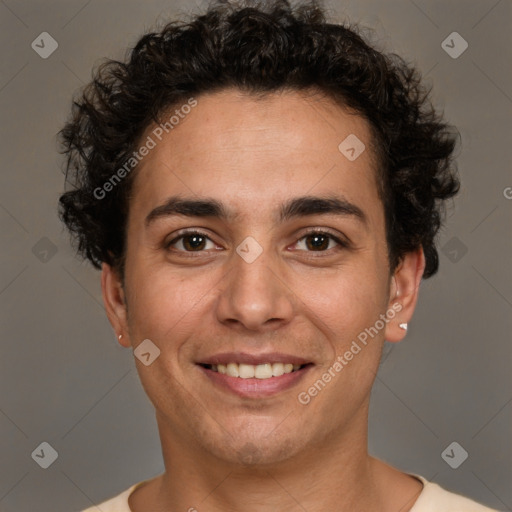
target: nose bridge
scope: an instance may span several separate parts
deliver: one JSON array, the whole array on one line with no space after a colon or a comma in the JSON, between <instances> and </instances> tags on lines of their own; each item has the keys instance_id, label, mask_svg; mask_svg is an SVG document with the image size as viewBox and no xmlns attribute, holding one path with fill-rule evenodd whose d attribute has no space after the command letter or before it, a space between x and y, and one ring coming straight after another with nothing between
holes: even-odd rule
<instances>
[{"instance_id":1,"label":"nose bridge","mask_svg":"<svg viewBox=\"0 0 512 512\"><path fill-rule=\"evenodd\" d=\"M230 262L231 270L226 276L226 282L220 297L218 307L219 321L243 324L247 329L256 330L272 325L280 324L289 320L292 313L292 306L289 294L281 279L277 277L277 266L270 248L263 249L255 240L249 237L239 245Z\"/></svg>"}]
</instances>

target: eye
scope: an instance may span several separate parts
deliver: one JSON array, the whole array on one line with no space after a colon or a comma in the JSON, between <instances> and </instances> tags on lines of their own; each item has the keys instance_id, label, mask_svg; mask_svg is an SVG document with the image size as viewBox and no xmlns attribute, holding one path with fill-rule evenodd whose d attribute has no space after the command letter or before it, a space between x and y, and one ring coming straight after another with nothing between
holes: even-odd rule
<instances>
[{"instance_id":1,"label":"eye","mask_svg":"<svg viewBox=\"0 0 512 512\"><path fill-rule=\"evenodd\" d=\"M182 233L177 237L164 245L168 249L172 247L177 251L186 252L201 252L208 249L214 249L217 245L205 234L198 231L188 231ZM211 246L207 246L209 242Z\"/></svg>"},{"instance_id":2,"label":"eye","mask_svg":"<svg viewBox=\"0 0 512 512\"><path fill-rule=\"evenodd\" d=\"M295 249L304 250L308 252L325 252L342 247L348 247L348 243L331 233L320 230L314 230L307 233L298 240L295 244ZM204 233L194 230L183 232L169 242L165 243L165 248L178 252L198 253L217 248L217 245Z\"/></svg>"},{"instance_id":3,"label":"eye","mask_svg":"<svg viewBox=\"0 0 512 512\"><path fill-rule=\"evenodd\" d=\"M326 231L314 230L307 233L296 242L296 247L301 250L305 250L309 252L326 252L331 249L338 247L346 247L349 245L332 234Z\"/></svg>"}]
</instances>

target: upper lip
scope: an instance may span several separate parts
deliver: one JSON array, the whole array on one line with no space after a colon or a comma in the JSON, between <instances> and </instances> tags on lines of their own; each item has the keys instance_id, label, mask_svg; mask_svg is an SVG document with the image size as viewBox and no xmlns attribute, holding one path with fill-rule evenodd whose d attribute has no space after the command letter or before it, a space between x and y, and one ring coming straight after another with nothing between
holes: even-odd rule
<instances>
[{"instance_id":1,"label":"upper lip","mask_svg":"<svg viewBox=\"0 0 512 512\"><path fill-rule=\"evenodd\" d=\"M268 363L290 363L296 365L302 365L310 363L309 361L297 356L289 354L275 352L258 354L251 354L243 352L227 352L217 354L200 361L198 364L205 364L209 365L220 364L239 363L253 365L258 365Z\"/></svg>"}]
</instances>

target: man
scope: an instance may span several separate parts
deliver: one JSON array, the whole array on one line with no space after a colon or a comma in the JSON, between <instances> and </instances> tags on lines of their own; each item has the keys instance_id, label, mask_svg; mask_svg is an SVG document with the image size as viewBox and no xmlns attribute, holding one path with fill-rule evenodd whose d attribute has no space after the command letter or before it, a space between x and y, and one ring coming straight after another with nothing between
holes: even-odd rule
<instances>
[{"instance_id":1,"label":"man","mask_svg":"<svg viewBox=\"0 0 512 512\"><path fill-rule=\"evenodd\" d=\"M102 273L102 289L107 315L123 347L133 348L141 382L155 408L166 473L135 485L98 507L103 511L326 511L483 511L491 509L449 492L417 475L406 474L367 454L368 403L385 341L402 341L415 308L420 281L436 273L438 261L434 239L440 225L443 201L457 193L458 182L451 156L456 142L448 127L432 109L416 72L398 58L383 55L371 48L351 29L328 23L315 2L292 8L285 0L254 7L220 3L188 23L168 25L160 32L143 36L126 63L112 61L103 66L74 107L74 115L61 133L76 188L61 196L61 217L78 239L78 248Z\"/></svg>"}]
</instances>

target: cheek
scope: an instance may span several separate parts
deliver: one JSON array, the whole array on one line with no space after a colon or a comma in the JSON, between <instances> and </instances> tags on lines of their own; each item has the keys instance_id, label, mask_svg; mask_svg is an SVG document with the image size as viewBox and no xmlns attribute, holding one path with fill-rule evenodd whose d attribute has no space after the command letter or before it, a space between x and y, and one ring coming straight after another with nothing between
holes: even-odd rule
<instances>
[{"instance_id":1,"label":"cheek","mask_svg":"<svg viewBox=\"0 0 512 512\"><path fill-rule=\"evenodd\" d=\"M315 315L331 328L333 334L344 339L348 336L358 332L369 324L374 322L385 306L385 300L384 285L378 277L378 272L375 265L365 265L363 271L356 264L350 268L341 269L329 276L325 275L316 279L307 279L307 285L302 287L303 291L302 300Z\"/></svg>"},{"instance_id":2,"label":"cheek","mask_svg":"<svg viewBox=\"0 0 512 512\"><path fill-rule=\"evenodd\" d=\"M132 292L129 297L129 319L130 328L137 337L153 338L167 342L176 337L183 337L198 325L198 316L203 314L205 305L208 301L208 291L214 289L215 280L211 274L205 273L194 276L172 271L168 268L164 268L160 266L145 266L141 264L132 272L129 287Z\"/></svg>"}]
</instances>

